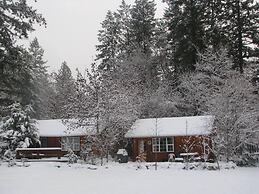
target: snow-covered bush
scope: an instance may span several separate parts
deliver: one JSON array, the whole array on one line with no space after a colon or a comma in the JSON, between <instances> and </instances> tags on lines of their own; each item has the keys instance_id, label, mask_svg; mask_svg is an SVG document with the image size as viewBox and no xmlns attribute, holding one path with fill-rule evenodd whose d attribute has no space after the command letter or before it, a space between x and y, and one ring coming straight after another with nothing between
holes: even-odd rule
<instances>
[{"instance_id":1,"label":"snow-covered bush","mask_svg":"<svg viewBox=\"0 0 259 194\"><path fill-rule=\"evenodd\" d=\"M29 115L32 111L31 107L29 106L23 107L18 103L14 103L8 107L10 114L2 119L0 127L0 138L2 142L1 142L0 146L1 154L3 155L8 150L11 152L15 152L16 148L25 148L31 146L33 146L39 144L39 138L37 130L35 126L35 120L31 119Z\"/></svg>"},{"instance_id":2,"label":"snow-covered bush","mask_svg":"<svg viewBox=\"0 0 259 194\"><path fill-rule=\"evenodd\" d=\"M74 153L72 149L68 149L68 153L64 156L67 157L68 157L68 163L71 164L77 163L78 159L78 156Z\"/></svg>"},{"instance_id":3,"label":"snow-covered bush","mask_svg":"<svg viewBox=\"0 0 259 194\"><path fill-rule=\"evenodd\" d=\"M244 153L240 156L240 157L235 160L237 166L256 166L259 161L259 156L255 154L252 154L248 152Z\"/></svg>"},{"instance_id":4,"label":"snow-covered bush","mask_svg":"<svg viewBox=\"0 0 259 194\"><path fill-rule=\"evenodd\" d=\"M4 154L3 159L8 162L8 167L11 167L15 165L16 164L15 157L15 152L10 150L6 150Z\"/></svg>"}]
</instances>

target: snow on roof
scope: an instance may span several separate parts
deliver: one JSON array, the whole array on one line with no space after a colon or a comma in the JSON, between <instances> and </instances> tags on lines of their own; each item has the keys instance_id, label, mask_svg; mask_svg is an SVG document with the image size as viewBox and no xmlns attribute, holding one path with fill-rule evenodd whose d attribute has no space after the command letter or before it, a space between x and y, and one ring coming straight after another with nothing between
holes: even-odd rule
<instances>
[{"instance_id":1,"label":"snow on roof","mask_svg":"<svg viewBox=\"0 0 259 194\"><path fill-rule=\"evenodd\" d=\"M136 121L130 130L126 133L125 137L128 138L146 137L167 136L175 136L198 135L207 135L211 133L213 124L214 118L213 116L194 116L190 117L176 117L160 118L140 119Z\"/></svg>"},{"instance_id":2,"label":"snow on roof","mask_svg":"<svg viewBox=\"0 0 259 194\"><path fill-rule=\"evenodd\" d=\"M69 124L65 124L61 119L54 119L52 120L38 120L36 124L37 129L38 128L40 137L53 137L72 136L82 136L88 134L94 130L94 125L89 125L89 127L77 127L71 128Z\"/></svg>"}]
</instances>

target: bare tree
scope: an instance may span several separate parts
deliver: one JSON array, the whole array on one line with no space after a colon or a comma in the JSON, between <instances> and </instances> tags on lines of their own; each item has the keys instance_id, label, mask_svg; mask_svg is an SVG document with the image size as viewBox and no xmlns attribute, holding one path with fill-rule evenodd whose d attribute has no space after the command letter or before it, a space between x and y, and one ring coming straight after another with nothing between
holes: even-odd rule
<instances>
[{"instance_id":1,"label":"bare tree","mask_svg":"<svg viewBox=\"0 0 259 194\"><path fill-rule=\"evenodd\" d=\"M186 111L194 115L208 113L215 116L214 127L214 134L212 137L212 144L214 155L218 158L216 159L232 160L236 161L243 157L245 146L248 142L251 142L258 127L258 122L259 108L258 95L254 93L254 89L249 77L245 74L241 74L232 69L233 64L231 60L228 58L226 50L222 49L217 51L216 53L209 49L206 52L200 55L200 60L196 65L196 72L187 75L183 77L176 93L176 101L180 104L188 104L192 105Z\"/></svg>"},{"instance_id":2,"label":"bare tree","mask_svg":"<svg viewBox=\"0 0 259 194\"><path fill-rule=\"evenodd\" d=\"M217 150L217 154L223 159L227 161L233 160L236 161L242 158L245 151L246 144L250 143L255 136L258 126L259 104L258 100L255 95L252 94L253 89L250 82L244 77L240 75L239 77L231 77L226 80L224 85L220 88L218 93L212 96L212 99L208 102L209 112L215 116L215 135L212 139L213 141L213 145Z\"/></svg>"}]
</instances>

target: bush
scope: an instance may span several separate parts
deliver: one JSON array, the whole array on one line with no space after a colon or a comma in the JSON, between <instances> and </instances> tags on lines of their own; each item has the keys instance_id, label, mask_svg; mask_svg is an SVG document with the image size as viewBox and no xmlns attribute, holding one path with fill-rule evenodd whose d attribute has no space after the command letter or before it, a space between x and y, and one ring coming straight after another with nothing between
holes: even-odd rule
<instances>
[{"instance_id":1,"label":"bush","mask_svg":"<svg viewBox=\"0 0 259 194\"><path fill-rule=\"evenodd\" d=\"M77 163L78 159L78 156L74 153L72 149L68 149L68 153L64 156L67 157L68 157L68 163L71 164Z\"/></svg>"}]
</instances>

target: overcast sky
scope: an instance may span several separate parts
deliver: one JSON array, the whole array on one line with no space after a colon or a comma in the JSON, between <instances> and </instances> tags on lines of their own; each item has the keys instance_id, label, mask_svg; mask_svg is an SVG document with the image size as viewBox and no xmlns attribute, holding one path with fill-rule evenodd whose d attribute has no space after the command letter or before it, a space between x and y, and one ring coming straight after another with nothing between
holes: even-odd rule
<instances>
[{"instance_id":1,"label":"overcast sky","mask_svg":"<svg viewBox=\"0 0 259 194\"><path fill-rule=\"evenodd\" d=\"M100 23L103 21L108 10L115 11L121 3L121 0L39 0L35 3L33 0L29 0L31 5L38 10L38 12L43 14L47 22L47 28L36 26L35 25L36 31L30 35L30 41L36 36L45 51L45 59L48 61L49 71L57 71L63 61L66 61L74 73L76 68L78 68L82 71L93 62L95 55L95 45L98 43L97 36L98 31L101 27ZM162 16L164 5L160 0L156 0L157 8L157 17ZM132 4L135 0L126 0L126 2Z\"/></svg>"}]
</instances>

